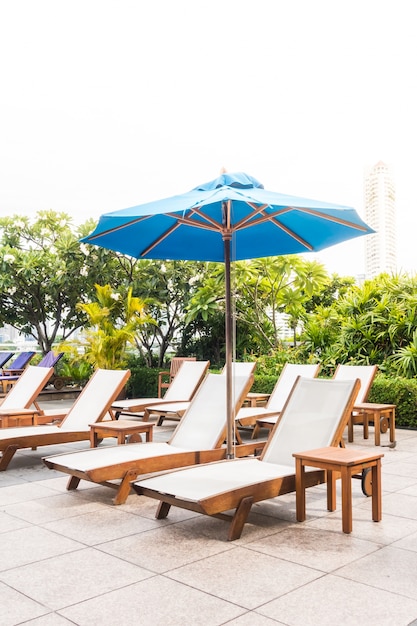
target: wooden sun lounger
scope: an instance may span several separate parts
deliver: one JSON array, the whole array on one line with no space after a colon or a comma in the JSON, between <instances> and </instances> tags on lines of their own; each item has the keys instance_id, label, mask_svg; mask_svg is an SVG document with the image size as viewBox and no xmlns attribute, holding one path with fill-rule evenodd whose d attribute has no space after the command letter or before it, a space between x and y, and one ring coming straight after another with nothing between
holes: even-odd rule
<instances>
[{"instance_id":1,"label":"wooden sun lounger","mask_svg":"<svg viewBox=\"0 0 417 626\"><path fill-rule=\"evenodd\" d=\"M275 416L275 421L282 410L295 383L297 377L316 378L320 369L320 364L298 364L286 363L265 406L257 407L244 407L240 409L236 417L237 425L242 427L255 426L252 435L255 439L259 433L259 428L257 420L270 416ZM239 435L237 440L240 442Z\"/></svg>"},{"instance_id":2,"label":"wooden sun lounger","mask_svg":"<svg viewBox=\"0 0 417 626\"><path fill-rule=\"evenodd\" d=\"M76 489L81 479L90 481L118 489L113 503L122 504L129 494L131 481L143 474L225 458L226 450L222 445L225 439L226 429L226 377L216 374L209 374L200 386L189 407L168 443L151 442L147 443L133 443L126 445L94 449L66 454L56 455L42 459L49 468L67 473L71 476L67 486L69 490ZM236 377L234 379L235 398L234 405L235 411L240 407L253 380L252 376ZM253 443L247 453L253 452Z\"/></svg>"},{"instance_id":3,"label":"wooden sun lounger","mask_svg":"<svg viewBox=\"0 0 417 626\"><path fill-rule=\"evenodd\" d=\"M157 416L158 420L156 425L161 426L166 418L171 421L178 421L182 418L190 403L185 401L181 402L170 402L165 397L163 402L146 407L144 414L144 419L148 420L150 416ZM232 365L233 375L240 376L248 376L252 375L256 367L256 362L233 362ZM242 442L238 433L236 430L236 435L239 443L243 443ZM225 367L222 372L222 375L225 375Z\"/></svg>"},{"instance_id":4,"label":"wooden sun lounger","mask_svg":"<svg viewBox=\"0 0 417 626\"><path fill-rule=\"evenodd\" d=\"M356 404L363 402L367 397L377 370L377 366L338 365L333 378L337 380L350 380L359 379L360 383ZM277 420L277 415L265 415L263 416L258 416L254 432L255 437L261 428L272 429ZM353 411L352 415L348 423L348 442L353 441L353 424L362 421L358 411Z\"/></svg>"},{"instance_id":5,"label":"wooden sun lounger","mask_svg":"<svg viewBox=\"0 0 417 626\"><path fill-rule=\"evenodd\" d=\"M159 520L166 517L171 505L224 519L226 511L234 509L228 539L234 540L240 537L253 503L278 496L295 490L295 463L292 454L307 449L338 445L348 421L358 390L359 382L299 378L296 383L265 447L260 458L234 459L177 470L134 482L133 487L138 494L151 497L160 501L156 516ZM320 470L307 473L307 487L324 481L324 473Z\"/></svg>"},{"instance_id":6,"label":"wooden sun lounger","mask_svg":"<svg viewBox=\"0 0 417 626\"><path fill-rule=\"evenodd\" d=\"M356 404L362 404L366 402L368 395L377 372L377 365L353 365L339 364L336 369L334 376L335 380L343 380L351 378L358 378L360 381L360 387L356 401ZM348 425L348 441L353 442L355 424L364 424L365 414L363 410L353 410Z\"/></svg>"},{"instance_id":7,"label":"wooden sun lounger","mask_svg":"<svg viewBox=\"0 0 417 626\"><path fill-rule=\"evenodd\" d=\"M68 413L59 425L47 425L25 426L0 430L0 450L3 454L0 458L0 471L6 470L11 460L19 449L34 448L46 445L50 445L80 441L90 439L90 431L89 424L102 420L110 411L111 405L126 383L130 375L130 371L116 370L97 370L76 400Z\"/></svg>"},{"instance_id":8,"label":"wooden sun lounger","mask_svg":"<svg viewBox=\"0 0 417 626\"><path fill-rule=\"evenodd\" d=\"M113 403L112 408L115 413L116 420L121 415L140 417L145 421L149 418L149 413L142 414L146 408L166 402L175 402L190 401L207 373L210 363L209 361L184 361L181 365L177 373L165 394L164 398L141 398L122 400Z\"/></svg>"},{"instance_id":9,"label":"wooden sun lounger","mask_svg":"<svg viewBox=\"0 0 417 626\"><path fill-rule=\"evenodd\" d=\"M40 392L51 377L53 373L53 367L48 367L32 366L28 365L15 384L9 390L0 406L0 428L6 428L9 426L19 426L25 420L32 424L38 415L43 414L36 400Z\"/></svg>"}]
</instances>

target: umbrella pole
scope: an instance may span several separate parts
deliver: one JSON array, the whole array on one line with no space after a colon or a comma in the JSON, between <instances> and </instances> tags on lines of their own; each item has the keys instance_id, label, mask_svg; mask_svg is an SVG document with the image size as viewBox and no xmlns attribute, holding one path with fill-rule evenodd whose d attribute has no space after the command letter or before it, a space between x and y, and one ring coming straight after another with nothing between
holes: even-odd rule
<instances>
[{"instance_id":1,"label":"umbrella pole","mask_svg":"<svg viewBox=\"0 0 417 626\"><path fill-rule=\"evenodd\" d=\"M233 379L232 366L233 344L232 314L231 297L231 260L230 253L231 237L224 236L224 243L225 277L225 331L226 353L226 405L227 425L226 448L226 457L230 459L234 458L233 444L234 442L234 421L232 396L233 392Z\"/></svg>"}]
</instances>

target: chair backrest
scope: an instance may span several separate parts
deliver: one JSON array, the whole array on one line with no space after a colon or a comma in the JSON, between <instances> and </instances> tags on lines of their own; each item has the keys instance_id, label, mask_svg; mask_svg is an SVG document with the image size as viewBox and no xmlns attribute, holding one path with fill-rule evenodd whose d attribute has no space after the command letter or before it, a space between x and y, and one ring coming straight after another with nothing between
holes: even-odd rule
<instances>
[{"instance_id":1,"label":"chair backrest","mask_svg":"<svg viewBox=\"0 0 417 626\"><path fill-rule=\"evenodd\" d=\"M38 364L38 367L54 367L59 360L63 357L64 353L65 352L61 352L56 354L51 350L44 356Z\"/></svg>"},{"instance_id":2,"label":"chair backrest","mask_svg":"<svg viewBox=\"0 0 417 626\"><path fill-rule=\"evenodd\" d=\"M72 431L77 432L89 430L89 425L101 420L110 409L111 405L115 400L130 376L130 370L109 370L97 369L83 390L74 403L66 416L58 426L60 428L65 431Z\"/></svg>"},{"instance_id":3,"label":"chair backrest","mask_svg":"<svg viewBox=\"0 0 417 626\"><path fill-rule=\"evenodd\" d=\"M256 367L256 362L232 362L232 370L233 376L250 376L254 371ZM226 375L226 366L224 366L222 371L222 375Z\"/></svg>"},{"instance_id":4,"label":"chair backrest","mask_svg":"<svg viewBox=\"0 0 417 626\"><path fill-rule=\"evenodd\" d=\"M337 367L333 378L337 380L360 379L360 389L357 396L356 401L358 403L366 402L367 397L377 371L377 365L343 365L339 364Z\"/></svg>"},{"instance_id":5,"label":"chair backrest","mask_svg":"<svg viewBox=\"0 0 417 626\"><path fill-rule=\"evenodd\" d=\"M294 459L292 453L334 445L338 445L348 422L359 387L359 380L342 380L310 378L298 378L261 455L261 460L280 465L294 466Z\"/></svg>"},{"instance_id":6,"label":"chair backrest","mask_svg":"<svg viewBox=\"0 0 417 626\"><path fill-rule=\"evenodd\" d=\"M296 380L300 376L306 378L313 378L317 377L320 368L320 364L298 364L286 363L283 368L275 386L266 405L268 410L273 410L278 413L281 412L287 400Z\"/></svg>"},{"instance_id":7,"label":"chair backrest","mask_svg":"<svg viewBox=\"0 0 417 626\"><path fill-rule=\"evenodd\" d=\"M171 359L170 368L170 378L172 379L175 377L183 363L186 361L196 361L196 357L174 357Z\"/></svg>"},{"instance_id":8,"label":"chair backrest","mask_svg":"<svg viewBox=\"0 0 417 626\"><path fill-rule=\"evenodd\" d=\"M183 401L189 401L192 397L207 372L209 365L209 361L184 361L178 371L171 383L163 399L164 402Z\"/></svg>"},{"instance_id":9,"label":"chair backrest","mask_svg":"<svg viewBox=\"0 0 417 626\"><path fill-rule=\"evenodd\" d=\"M36 353L33 351L28 351L24 352L20 352L14 360L5 370L15 370L24 369L25 367L33 357Z\"/></svg>"},{"instance_id":10,"label":"chair backrest","mask_svg":"<svg viewBox=\"0 0 417 626\"><path fill-rule=\"evenodd\" d=\"M225 438L227 418L226 397L226 377L222 375L209 373L200 386L169 442L172 445L182 448L196 450L209 450L222 444ZM236 413L240 407L253 381L253 375L246 376L234 376L233 386L234 392L233 409Z\"/></svg>"},{"instance_id":11,"label":"chair backrest","mask_svg":"<svg viewBox=\"0 0 417 626\"><path fill-rule=\"evenodd\" d=\"M0 412L9 409L15 409L30 408L32 404L53 373L53 368L34 366L29 365L19 377L16 383L11 388L6 395L3 402L0 407Z\"/></svg>"},{"instance_id":12,"label":"chair backrest","mask_svg":"<svg viewBox=\"0 0 417 626\"><path fill-rule=\"evenodd\" d=\"M3 368L6 363L11 359L14 354L14 352L0 352L0 368Z\"/></svg>"}]
</instances>

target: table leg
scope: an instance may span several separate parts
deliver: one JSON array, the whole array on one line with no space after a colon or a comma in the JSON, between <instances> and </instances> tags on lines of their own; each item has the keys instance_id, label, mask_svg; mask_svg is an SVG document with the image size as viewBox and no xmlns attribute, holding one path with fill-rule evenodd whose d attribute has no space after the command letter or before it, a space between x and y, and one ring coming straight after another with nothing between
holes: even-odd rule
<instances>
[{"instance_id":1,"label":"table leg","mask_svg":"<svg viewBox=\"0 0 417 626\"><path fill-rule=\"evenodd\" d=\"M368 439L369 437L369 414L365 411L363 414L363 433L364 439Z\"/></svg>"},{"instance_id":2,"label":"table leg","mask_svg":"<svg viewBox=\"0 0 417 626\"><path fill-rule=\"evenodd\" d=\"M382 518L382 500L381 477L381 462L379 458L376 463L372 468L372 517L373 521L380 521Z\"/></svg>"},{"instance_id":3,"label":"table leg","mask_svg":"<svg viewBox=\"0 0 417 626\"><path fill-rule=\"evenodd\" d=\"M348 424L348 442L353 442L354 434L354 425L353 427L354 418L353 413L352 413L349 419Z\"/></svg>"},{"instance_id":4,"label":"table leg","mask_svg":"<svg viewBox=\"0 0 417 626\"><path fill-rule=\"evenodd\" d=\"M375 442L375 446L379 446L380 444L380 419L381 415L380 412L375 412L373 418L374 418L374 422Z\"/></svg>"},{"instance_id":5,"label":"table leg","mask_svg":"<svg viewBox=\"0 0 417 626\"><path fill-rule=\"evenodd\" d=\"M305 476L304 467L300 458L296 458L296 517L297 521L301 522L305 521L306 517L305 488Z\"/></svg>"},{"instance_id":6,"label":"table leg","mask_svg":"<svg viewBox=\"0 0 417 626\"><path fill-rule=\"evenodd\" d=\"M327 490L327 507L328 511L336 511L336 477L335 472L331 470L327 470L326 474Z\"/></svg>"},{"instance_id":7,"label":"table leg","mask_svg":"<svg viewBox=\"0 0 417 626\"><path fill-rule=\"evenodd\" d=\"M389 419L390 433L390 442L394 442L395 440L395 409L392 409L391 414Z\"/></svg>"},{"instance_id":8,"label":"table leg","mask_svg":"<svg viewBox=\"0 0 417 626\"><path fill-rule=\"evenodd\" d=\"M351 473L347 467L341 467L342 496L342 524L343 532L348 533L352 533L352 484Z\"/></svg>"}]
</instances>

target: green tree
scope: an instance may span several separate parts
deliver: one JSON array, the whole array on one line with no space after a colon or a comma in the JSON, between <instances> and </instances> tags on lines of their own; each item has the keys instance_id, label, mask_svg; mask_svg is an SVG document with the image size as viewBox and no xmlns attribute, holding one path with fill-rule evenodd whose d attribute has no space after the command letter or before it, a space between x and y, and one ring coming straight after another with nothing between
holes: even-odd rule
<instances>
[{"instance_id":1,"label":"green tree","mask_svg":"<svg viewBox=\"0 0 417 626\"><path fill-rule=\"evenodd\" d=\"M94 223L90 221L75 229L68 215L51 211L40 211L32 222L29 217L17 215L0 219L0 323L9 324L23 333L35 338L44 354L48 352L59 336L66 340L87 318L76 308L80 299L88 299L94 292L94 284L99 281L107 281L114 271L114 254L100 248L80 245L79 238L92 230Z\"/></svg>"},{"instance_id":2,"label":"green tree","mask_svg":"<svg viewBox=\"0 0 417 626\"><path fill-rule=\"evenodd\" d=\"M233 266L233 300L235 309L234 313L240 333L236 336L236 343L244 351L266 352L277 349L280 345L283 320L281 314L288 314L295 335L298 326L304 317L306 304L315 292L330 281L323 265L314 261L306 261L304 258L294 255L235 262ZM188 322L200 318L204 320L209 319L218 312L224 313L224 266L219 264L210 264L209 277L190 300Z\"/></svg>"},{"instance_id":3,"label":"green tree","mask_svg":"<svg viewBox=\"0 0 417 626\"><path fill-rule=\"evenodd\" d=\"M137 346L148 365L152 364L157 353L157 366L163 366L166 354L169 349L182 356L190 354L192 336L187 328L187 308L195 290L204 284L208 264L203 263L182 261L156 261L140 260L132 270L131 277L133 292L145 302L150 316L155 320L155 324L144 326L139 330Z\"/></svg>"},{"instance_id":4,"label":"green tree","mask_svg":"<svg viewBox=\"0 0 417 626\"><path fill-rule=\"evenodd\" d=\"M119 292L113 291L110 285L101 286L96 283L96 300L88 303L79 303L78 307L86 314L88 322L77 344L82 348L84 357L94 368L111 369L123 369L126 365L128 344L135 345L136 335L141 327L152 322L151 318L146 314L144 302L140 299L132 296L132 288L129 288L125 297Z\"/></svg>"},{"instance_id":5,"label":"green tree","mask_svg":"<svg viewBox=\"0 0 417 626\"><path fill-rule=\"evenodd\" d=\"M335 300L329 309L318 308L308 316L303 335L304 345L317 353L324 364L353 362L359 364L377 364L380 370L412 377L417 370L416 334L417 328L417 279L411 276L382 274L374 279L365 281L362 285L351 285L341 298ZM327 311L327 323L323 319L323 310Z\"/></svg>"}]
</instances>

